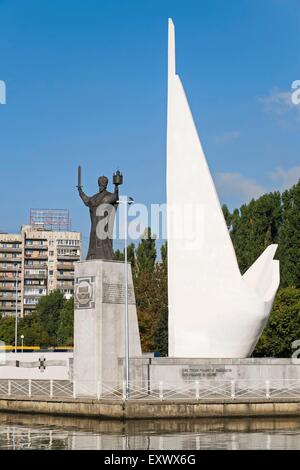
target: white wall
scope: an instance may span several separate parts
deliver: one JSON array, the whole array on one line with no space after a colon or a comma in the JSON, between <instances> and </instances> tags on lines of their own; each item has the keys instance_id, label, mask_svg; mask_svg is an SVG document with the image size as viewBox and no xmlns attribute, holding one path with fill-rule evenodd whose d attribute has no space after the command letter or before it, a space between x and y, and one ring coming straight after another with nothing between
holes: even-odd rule
<instances>
[{"instance_id":1,"label":"white wall","mask_svg":"<svg viewBox=\"0 0 300 470\"><path fill-rule=\"evenodd\" d=\"M10 353L0 354L0 379L40 379L66 380L70 379L69 372L69 359L73 357L73 352L27 352L25 353ZM38 361L42 357L46 358L46 368L44 372L41 372L38 367L29 368L25 367L15 367L12 365L4 365L9 362L19 360L17 361L28 363ZM64 361L66 365L57 365L51 366L51 361Z\"/></svg>"}]
</instances>

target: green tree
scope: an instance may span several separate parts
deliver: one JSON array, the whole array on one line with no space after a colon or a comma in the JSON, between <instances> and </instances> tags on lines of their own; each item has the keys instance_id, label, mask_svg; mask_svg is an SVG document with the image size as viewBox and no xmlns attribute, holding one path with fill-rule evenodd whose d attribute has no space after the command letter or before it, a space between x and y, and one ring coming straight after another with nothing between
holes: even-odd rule
<instances>
[{"instance_id":1,"label":"green tree","mask_svg":"<svg viewBox=\"0 0 300 470\"><path fill-rule=\"evenodd\" d=\"M7 345L14 345L15 341L15 320L14 316L11 316L5 317L4 316L0 318L0 341L2 341Z\"/></svg>"},{"instance_id":2,"label":"green tree","mask_svg":"<svg viewBox=\"0 0 300 470\"><path fill-rule=\"evenodd\" d=\"M159 352L161 356L168 356L168 286L167 263L167 240L161 247L161 254L162 262L158 266L159 272L160 272L158 288L160 295L159 319L153 340L154 351Z\"/></svg>"},{"instance_id":3,"label":"green tree","mask_svg":"<svg viewBox=\"0 0 300 470\"><path fill-rule=\"evenodd\" d=\"M293 352L292 345L293 341L300 339L300 289L296 289L294 286L280 289L275 300L273 308L267 325L258 343L254 352L254 356L281 357L291 357Z\"/></svg>"},{"instance_id":4,"label":"green tree","mask_svg":"<svg viewBox=\"0 0 300 470\"><path fill-rule=\"evenodd\" d=\"M120 250L118 249L114 251L114 259L117 261L124 261L124 253Z\"/></svg>"},{"instance_id":5,"label":"green tree","mask_svg":"<svg viewBox=\"0 0 300 470\"><path fill-rule=\"evenodd\" d=\"M162 262L156 263L156 253L155 240L151 238L151 232L149 228L147 231L147 239L142 239L139 244L136 251L136 266L134 283L136 298L139 326L143 351L153 351L156 349L155 338L156 332L161 318L164 312L168 310L167 287L167 264L166 260L167 254L167 247L166 242L161 248Z\"/></svg>"},{"instance_id":6,"label":"green tree","mask_svg":"<svg viewBox=\"0 0 300 470\"><path fill-rule=\"evenodd\" d=\"M135 251L135 247L134 243L132 243L127 246L127 259L129 263L130 261L133 271L135 267L136 258ZM114 253L115 257L115 260L120 261L124 261L125 259L124 254L124 250L122 251L121 252L118 248Z\"/></svg>"},{"instance_id":7,"label":"green tree","mask_svg":"<svg viewBox=\"0 0 300 470\"><path fill-rule=\"evenodd\" d=\"M168 312L166 311L162 311L161 314L157 329L154 336L154 349L155 351L160 353L161 356L168 356Z\"/></svg>"},{"instance_id":8,"label":"green tree","mask_svg":"<svg viewBox=\"0 0 300 470\"><path fill-rule=\"evenodd\" d=\"M60 318L60 313L64 306L65 302L64 296L59 290L55 290L48 295L41 298L37 306L36 311L37 320L44 334L41 340L41 346L56 346L58 343L58 337L57 335ZM44 341L47 341L48 344L45 344Z\"/></svg>"},{"instance_id":9,"label":"green tree","mask_svg":"<svg viewBox=\"0 0 300 470\"><path fill-rule=\"evenodd\" d=\"M222 207L223 214L228 228L230 231L232 220L232 216L226 204L223 204Z\"/></svg>"},{"instance_id":10,"label":"green tree","mask_svg":"<svg viewBox=\"0 0 300 470\"><path fill-rule=\"evenodd\" d=\"M136 299L137 312L142 349L144 352L153 351L154 345L153 340L160 316L159 311L158 280L153 271L149 271L141 271L138 276L134 280L134 284Z\"/></svg>"},{"instance_id":11,"label":"green tree","mask_svg":"<svg viewBox=\"0 0 300 470\"><path fill-rule=\"evenodd\" d=\"M127 257L129 263L130 261L133 272L135 271L136 263L136 256L135 247L134 243L132 243L128 245L127 250Z\"/></svg>"},{"instance_id":12,"label":"green tree","mask_svg":"<svg viewBox=\"0 0 300 470\"><path fill-rule=\"evenodd\" d=\"M19 336L22 334L24 335L24 345L29 346L38 346L42 345L47 346L49 341L49 336L46 330L44 330L38 320L36 312L32 312L34 313L24 316L19 322L19 328L18 326Z\"/></svg>"},{"instance_id":13,"label":"green tree","mask_svg":"<svg viewBox=\"0 0 300 470\"><path fill-rule=\"evenodd\" d=\"M284 287L294 285L292 286L300 287L300 180L296 185L282 194L282 202L283 222L280 229L279 240L279 255L281 270L281 285Z\"/></svg>"},{"instance_id":14,"label":"green tree","mask_svg":"<svg viewBox=\"0 0 300 470\"><path fill-rule=\"evenodd\" d=\"M65 302L64 306L60 311L60 315L58 324L57 335L57 339L58 345L69 346L73 346L73 340L74 318L74 299L72 298Z\"/></svg>"},{"instance_id":15,"label":"green tree","mask_svg":"<svg viewBox=\"0 0 300 470\"><path fill-rule=\"evenodd\" d=\"M161 254L161 258L163 263L167 263L167 249L168 251L167 245L167 241L163 244L162 245L160 250Z\"/></svg>"},{"instance_id":16,"label":"green tree","mask_svg":"<svg viewBox=\"0 0 300 470\"><path fill-rule=\"evenodd\" d=\"M144 271L153 271L155 264L157 254L156 249L156 244L155 237L151 233L151 229L147 228L136 250L136 269L137 273Z\"/></svg>"},{"instance_id":17,"label":"green tree","mask_svg":"<svg viewBox=\"0 0 300 470\"><path fill-rule=\"evenodd\" d=\"M164 246L165 256L166 257L162 256L163 259L162 263L158 264L157 268L159 272L158 280L158 284L157 288L159 293L159 319L153 340L154 351L159 352L161 356L168 356L168 287L167 264L167 244L163 245Z\"/></svg>"},{"instance_id":18,"label":"green tree","mask_svg":"<svg viewBox=\"0 0 300 470\"><path fill-rule=\"evenodd\" d=\"M251 200L249 204L245 204L241 206L240 210L235 210L232 215L231 220L231 235L239 265L242 273L246 271L261 254L269 244L278 242L280 228L282 221L282 217L281 196L279 192L274 192L262 196L256 200Z\"/></svg>"}]
</instances>

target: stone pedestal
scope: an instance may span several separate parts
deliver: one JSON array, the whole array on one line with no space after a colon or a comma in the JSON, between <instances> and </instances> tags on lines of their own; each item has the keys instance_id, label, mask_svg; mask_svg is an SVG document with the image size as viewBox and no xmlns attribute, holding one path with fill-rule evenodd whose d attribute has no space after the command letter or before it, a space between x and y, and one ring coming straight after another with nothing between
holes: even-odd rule
<instances>
[{"instance_id":1,"label":"stone pedestal","mask_svg":"<svg viewBox=\"0 0 300 470\"><path fill-rule=\"evenodd\" d=\"M106 386L111 386L118 381L118 358L124 357L125 353L125 266L123 262L100 260L90 260L75 263L75 305L74 328L74 377L77 395L102 393ZM129 328L129 354L133 357L141 356L141 349L136 310L134 291L130 264L128 264L128 306Z\"/></svg>"}]
</instances>

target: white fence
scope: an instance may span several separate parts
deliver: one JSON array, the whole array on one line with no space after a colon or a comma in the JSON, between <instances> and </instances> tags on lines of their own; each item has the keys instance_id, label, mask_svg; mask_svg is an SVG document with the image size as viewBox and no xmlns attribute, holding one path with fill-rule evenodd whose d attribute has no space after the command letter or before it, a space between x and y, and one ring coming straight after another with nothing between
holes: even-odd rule
<instances>
[{"instance_id":1,"label":"white fence","mask_svg":"<svg viewBox=\"0 0 300 470\"><path fill-rule=\"evenodd\" d=\"M161 382L157 383L130 383L128 396L126 399L126 383L112 383L90 382L62 380L32 380L0 379L0 398L12 397L19 398L23 397L58 398L62 399L91 398L113 400L184 400L197 400L201 401L220 400L252 400L293 399L300 400L300 380L270 380L252 381L248 380L214 381L208 380L190 381L183 385L176 383Z\"/></svg>"}]
</instances>

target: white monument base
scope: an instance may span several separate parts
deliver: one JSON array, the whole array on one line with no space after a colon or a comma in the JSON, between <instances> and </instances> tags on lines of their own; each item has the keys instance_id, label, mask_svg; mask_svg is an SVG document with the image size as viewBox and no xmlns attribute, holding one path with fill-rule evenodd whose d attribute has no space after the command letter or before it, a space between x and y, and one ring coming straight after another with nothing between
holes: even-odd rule
<instances>
[{"instance_id":1,"label":"white monument base","mask_svg":"<svg viewBox=\"0 0 300 470\"><path fill-rule=\"evenodd\" d=\"M125 356L125 266L123 262L100 260L90 260L75 263L75 305L74 328L74 378L76 386L76 395L102 394L106 387L117 382L119 377L118 372L118 358ZM133 357L141 356L141 349L132 277L130 264L128 264L128 302L129 336L129 355Z\"/></svg>"}]
</instances>

